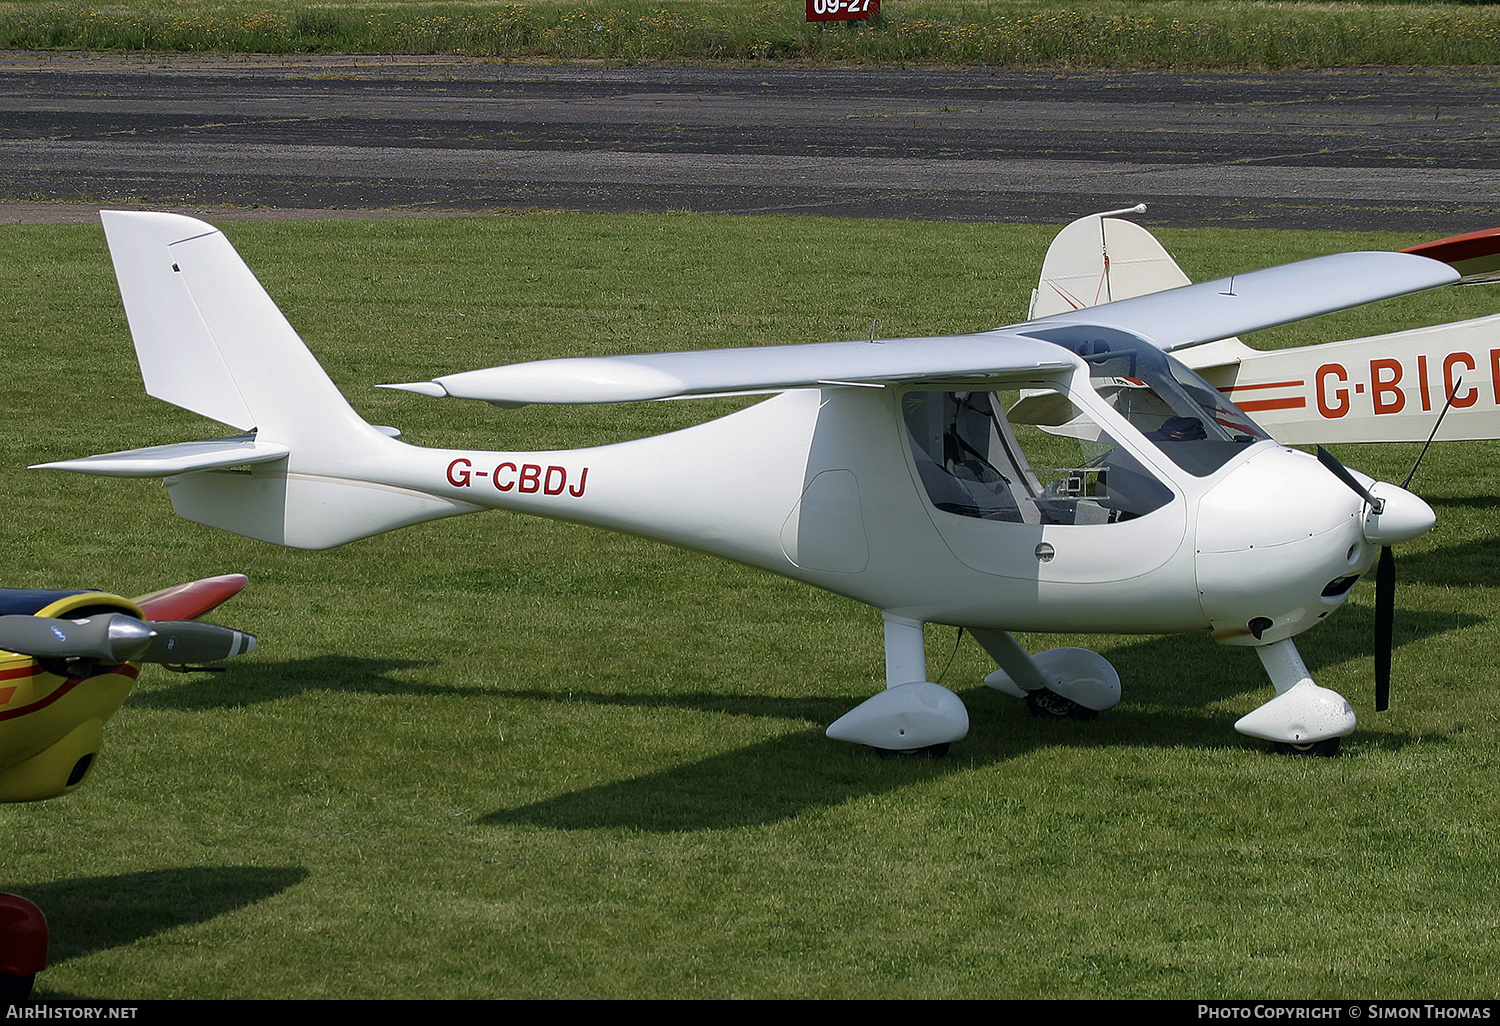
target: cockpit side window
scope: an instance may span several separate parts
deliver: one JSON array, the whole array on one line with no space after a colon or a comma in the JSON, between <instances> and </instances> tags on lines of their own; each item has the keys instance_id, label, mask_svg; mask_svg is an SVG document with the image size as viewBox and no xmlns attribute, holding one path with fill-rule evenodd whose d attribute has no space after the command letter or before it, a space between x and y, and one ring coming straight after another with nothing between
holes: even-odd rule
<instances>
[{"instance_id":1,"label":"cockpit side window","mask_svg":"<svg viewBox=\"0 0 1500 1026\"><path fill-rule=\"evenodd\" d=\"M1039 524L1042 518L1034 497L1040 489L1019 457L1003 417L997 415L989 392L910 392L904 397L902 407L918 472L934 506L949 513L986 519Z\"/></svg>"},{"instance_id":2,"label":"cockpit side window","mask_svg":"<svg viewBox=\"0 0 1500 1026\"><path fill-rule=\"evenodd\" d=\"M962 516L1030 524L1103 524L1139 517L1169 502L1173 493L1060 392L1048 390L978 392L914 391L903 396L902 411L918 473L931 502L938 510Z\"/></svg>"}]
</instances>

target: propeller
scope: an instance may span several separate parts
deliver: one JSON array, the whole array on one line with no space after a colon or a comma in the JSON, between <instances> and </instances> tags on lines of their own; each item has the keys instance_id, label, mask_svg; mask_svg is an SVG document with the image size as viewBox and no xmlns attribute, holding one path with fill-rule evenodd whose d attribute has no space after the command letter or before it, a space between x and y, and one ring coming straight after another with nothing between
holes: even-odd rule
<instances>
[{"instance_id":1,"label":"propeller","mask_svg":"<svg viewBox=\"0 0 1500 1026\"><path fill-rule=\"evenodd\" d=\"M149 621L149 626L154 636L144 652L134 660L177 666L219 661L248 653L254 650L257 638L253 635L217 624L187 620L183 621Z\"/></svg>"},{"instance_id":2,"label":"propeller","mask_svg":"<svg viewBox=\"0 0 1500 1026\"><path fill-rule=\"evenodd\" d=\"M1418 520L1431 516L1431 510L1406 491L1453 402L1462 379L1455 382L1427 440L1402 485L1399 494L1415 501L1422 509L1408 508L1411 502L1403 500L1389 518L1385 517L1387 501L1366 488L1333 454L1320 445L1317 449L1317 459L1370 506L1370 512L1364 525L1367 540L1382 543L1376 567L1375 584L1375 707L1378 712L1389 709L1390 675L1393 645L1394 620L1395 563L1391 543L1413 537L1427 529L1431 522L1417 530L1412 530ZM1381 524L1382 519L1392 520L1389 525Z\"/></svg>"},{"instance_id":3,"label":"propeller","mask_svg":"<svg viewBox=\"0 0 1500 1026\"><path fill-rule=\"evenodd\" d=\"M1364 500L1371 508L1371 515L1378 516L1384 512L1384 502L1356 479L1353 474L1330 452L1319 444L1317 448L1317 457L1320 463L1333 473L1341 481Z\"/></svg>"},{"instance_id":4,"label":"propeller","mask_svg":"<svg viewBox=\"0 0 1500 1026\"><path fill-rule=\"evenodd\" d=\"M256 641L255 636L228 627L196 621L144 621L122 613L111 613L76 620L22 615L0 615L0 648L37 658L88 658L111 664L133 661L181 665L222 660L253 651Z\"/></svg>"},{"instance_id":5,"label":"propeller","mask_svg":"<svg viewBox=\"0 0 1500 1026\"><path fill-rule=\"evenodd\" d=\"M1382 545L1376 567L1375 624L1375 695L1377 711L1385 711L1389 704L1389 682L1393 642L1395 570L1394 555L1390 545ZM1319 444L1316 451L1319 462L1367 503L1372 517L1379 517L1384 513L1385 503L1356 479L1353 474L1330 452Z\"/></svg>"},{"instance_id":6,"label":"propeller","mask_svg":"<svg viewBox=\"0 0 1500 1026\"><path fill-rule=\"evenodd\" d=\"M1393 642L1395 574L1395 564L1392 547L1382 546L1376 568L1375 621L1375 707L1377 711L1386 711L1389 707L1390 676Z\"/></svg>"}]
</instances>

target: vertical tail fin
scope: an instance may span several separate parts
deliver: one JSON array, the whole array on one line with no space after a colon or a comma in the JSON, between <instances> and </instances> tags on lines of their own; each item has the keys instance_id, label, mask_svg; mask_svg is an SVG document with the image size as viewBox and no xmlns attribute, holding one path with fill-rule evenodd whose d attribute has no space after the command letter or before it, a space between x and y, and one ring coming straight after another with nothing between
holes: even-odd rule
<instances>
[{"instance_id":1,"label":"vertical tail fin","mask_svg":"<svg viewBox=\"0 0 1500 1026\"><path fill-rule=\"evenodd\" d=\"M163 446L41 465L48 468L115 476L164 476L176 513L191 520L274 543L305 548L324 548L422 521L473 511L478 507L370 480L372 469L399 444L356 414L224 236L210 224L165 212L104 212L102 218L148 394L248 433L237 438Z\"/></svg>"},{"instance_id":2,"label":"vertical tail fin","mask_svg":"<svg viewBox=\"0 0 1500 1026\"><path fill-rule=\"evenodd\" d=\"M147 394L300 452L374 445L380 435L352 409L224 235L211 225L185 216L164 213L106 211L101 213Z\"/></svg>"},{"instance_id":3,"label":"vertical tail fin","mask_svg":"<svg viewBox=\"0 0 1500 1026\"><path fill-rule=\"evenodd\" d=\"M1134 208L1090 215L1077 219L1060 230L1047 251L1028 317L1033 319L1187 285L1191 282L1151 233L1136 223L1113 216L1144 211L1144 204Z\"/></svg>"}]
</instances>

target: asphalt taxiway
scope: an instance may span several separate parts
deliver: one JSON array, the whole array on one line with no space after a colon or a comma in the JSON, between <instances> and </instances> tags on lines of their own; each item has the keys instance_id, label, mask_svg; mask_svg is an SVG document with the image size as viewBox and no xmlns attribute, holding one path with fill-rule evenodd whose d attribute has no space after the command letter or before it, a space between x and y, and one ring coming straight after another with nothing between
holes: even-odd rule
<instances>
[{"instance_id":1,"label":"asphalt taxiway","mask_svg":"<svg viewBox=\"0 0 1500 1026\"><path fill-rule=\"evenodd\" d=\"M113 56L0 51L0 221L89 218L100 205L236 209L269 217L313 210L343 214L565 209L593 211L696 211L1059 223L1092 211L1148 202L1151 224L1410 230L1441 234L1500 224L1500 69L1383 69L1265 74L770 67L620 67L492 63L454 58Z\"/></svg>"}]
</instances>

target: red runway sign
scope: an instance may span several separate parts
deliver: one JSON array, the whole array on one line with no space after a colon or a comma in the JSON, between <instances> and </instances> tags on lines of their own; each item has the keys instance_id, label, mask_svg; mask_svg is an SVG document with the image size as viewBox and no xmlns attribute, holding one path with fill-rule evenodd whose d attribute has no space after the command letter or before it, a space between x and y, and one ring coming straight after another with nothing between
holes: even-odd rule
<instances>
[{"instance_id":1,"label":"red runway sign","mask_svg":"<svg viewBox=\"0 0 1500 1026\"><path fill-rule=\"evenodd\" d=\"M807 0L806 22L843 20L866 20L879 13L880 0Z\"/></svg>"}]
</instances>

